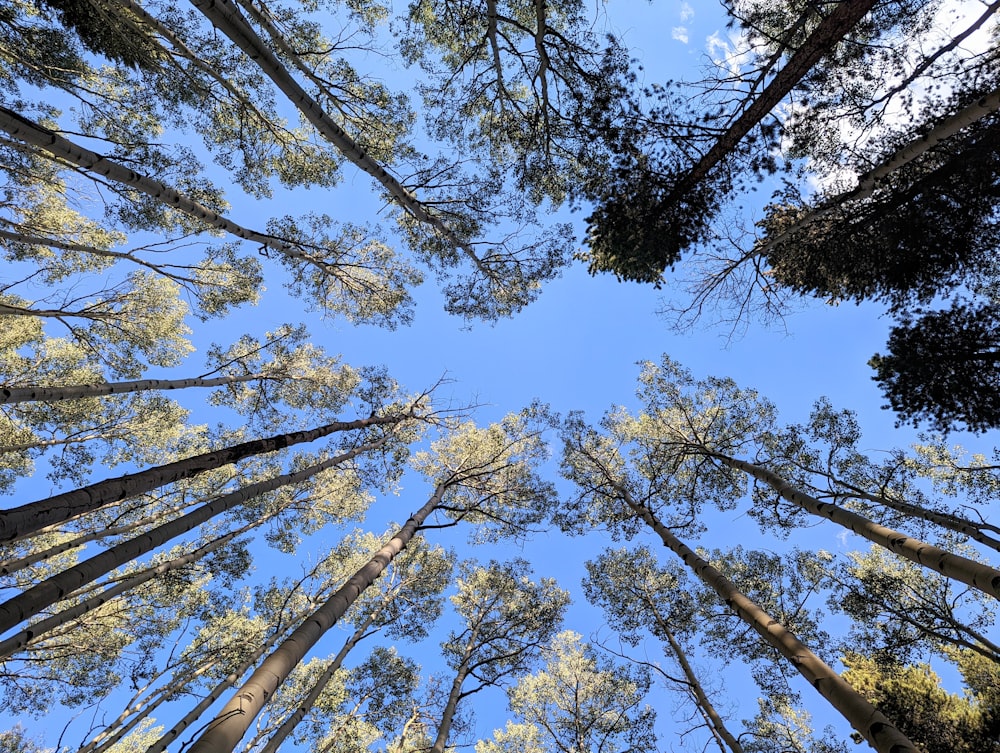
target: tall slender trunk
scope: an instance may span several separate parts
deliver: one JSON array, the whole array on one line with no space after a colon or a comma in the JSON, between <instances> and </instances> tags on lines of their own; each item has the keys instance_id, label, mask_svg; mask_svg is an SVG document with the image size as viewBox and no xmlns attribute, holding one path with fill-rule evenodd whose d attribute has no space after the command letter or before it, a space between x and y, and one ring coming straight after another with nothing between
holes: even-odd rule
<instances>
[{"instance_id":1,"label":"tall slender trunk","mask_svg":"<svg viewBox=\"0 0 1000 753\"><path fill-rule=\"evenodd\" d=\"M364 590L369 587L395 557L408 543L424 521L441 503L443 495L455 479L438 485L426 504L416 512L386 545L340 589L293 632L258 668L236 694L223 708L187 753L228 753L233 750L253 721L276 690L326 631L336 623Z\"/></svg>"},{"instance_id":2,"label":"tall slender trunk","mask_svg":"<svg viewBox=\"0 0 1000 753\"><path fill-rule=\"evenodd\" d=\"M194 477L203 472L225 466L254 455L272 452L304 442L310 442L336 432L378 425L394 424L414 416L413 409L405 413L388 416L377 416L346 422L335 422L310 430L287 433L243 443L97 483L68 492L0 512L0 542L18 540L52 524L59 523L119 501L183 479Z\"/></svg>"},{"instance_id":3,"label":"tall slender trunk","mask_svg":"<svg viewBox=\"0 0 1000 753\"><path fill-rule=\"evenodd\" d=\"M665 546L671 549L702 581L716 592L726 605L792 664L801 675L880 753L918 753L918 749L882 714L787 629L736 588L734 584L678 538L658 520L649 508L634 501L626 488L615 482L616 490L628 507L659 535Z\"/></svg>"},{"instance_id":4,"label":"tall slender trunk","mask_svg":"<svg viewBox=\"0 0 1000 753\"><path fill-rule=\"evenodd\" d=\"M9 316L38 317L53 318L61 320L68 318L78 318L93 321L106 321L114 318L118 313L105 308L105 310L95 307L91 309L86 308L75 311L64 309L35 309L3 303L0 303L0 315Z\"/></svg>"},{"instance_id":5,"label":"tall slender trunk","mask_svg":"<svg viewBox=\"0 0 1000 753\"><path fill-rule=\"evenodd\" d=\"M995 550L1000 551L1000 540L985 534L982 529L997 530L997 527L987 523L979 524L953 514L939 512L921 507L880 495L870 494L854 487L849 487L847 495L883 506L912 517L928 521L947 529L954 531Z\"/></svg>"},{"instance_id":6,"label":"tall slender trunk","mask_svg":"<svg viewBox=\"0 0 1000 753\"><path fill-rule=\"evenodd\" d=\"M260 374L248 375L164 380L158 379L149 379L85 385L68 385L45 387L5 387L0 390L0 405L33 401L52 402L91 397L121 394L149 390L173 390L194 387L209 387L260 380L268 378Z\"/></svg>"},{"instance_id":7,"label":"tall slender trunk","mask_svg":"<svg viewBox=\"0 0 1000 753\"><path fill-rule=\"evenodd\" d=\"M455 675L449 695L441 715L434 743L430 749L429 753L444 753L458 705L462 697L462 687L470 671L469 665L476 647L478 637L479 625L477 624L473 629L466 645L462 660Z\"/></svg>"},{"instance_id":8,"label":"tall slender trunk","mask_svg":"<svg viewBox=\"0 0 1000 753\"><path fill-rule=\"evenodd\" d=\"M225 91L247 111L252 113L273 132L279 132L285 130L280 125L272 123L242 91L222 75L217 68L199 57L194 51L189 48L181 38L148 11L140 4L132 0L120 0L121 3L142 20L142 22L152 28L173 47L176 52L195 67L222 86Z\"/></svg>"},{"instance_id":9,"label":"tall slender trunk","mask_svg":"<svg viewBox=\"0 0 1000 753\"><path fill-rule=\"evenodd\" d=\"M104 433L88 434L56 439L40 440L0 446L0 454L14 452L78 444L100 440L109 442L125 437L126 433L117 434L110 432Z\"/></svg>"},{"instance_id":10,"label":"tall slender trunk","mask_svg":"<svg viewBox=\"0 0 1000 753\"><path fill-rule=\"evenodd\" d=\"M58 555L71 549L81 547L88 543L123 534L160 522L173 515L178 514L182 510L197 504L198 500L191 500L188 504L175 506L127 524L105 528L76 536L19 558L7 560L0 562L0 575L9 575L40 562Z\"/></svg>"},{"instance_id":11,"label":"tall slender trunk","mask_svg":"<svg viewBox=\"0 0 1000 753\"><path fill-rule=\"evenodd\" d=\"M414 728L421 729L425 726L422 720L423 715L423 711L419 706L414 705L410 715L402 725L398 739L395 745L388 744L386 748L386 753L407 753L406 746L407 737Z\"/></svg>"},{"instance_id":12,"label":"tall slender trunk","mask_svg":"<svg viewBox=\"0 0 1000 753\"><path fill-rule=\"evenodd\" d=\"M737 738L729 731L724 721L708 697L683 648L675 636L673 631L668 622L660 614L654 602L646 602L652 610L656 621L667 638L671 651L682 671L695 700L696 705L704 717L709 730L719 743L720 749L725 750L723 744L728 747L732 753L745 753Z\"/></svg>"},{"instance_id":13,"label":"tall slender trunk","mask_svg":"<svg viewBox=\"0 0 1000 753\"><path fill-rule=\"evenodd\" d=\"M347 134L299 84L244 18L235 5L228 0L191 0L192 4L202 12L216 27L253 60L326 140L332 144L353 164L377 180L401 207L419 221L429 226L456 248L461 249L483 272L487 271L467 240L457 237L448 226L374 159ZM275 30L274 35L280 37Z\"/></svg>"},{"instance_id":14,"label":"tall slender trunk","mask_svg":"<svg viewBox=\"0 0 1000 753\"><path fill-rule=\"evenodd\" d=\"M53 630L127 592L167 572L178 569L199 560L228 543L238 536L264 523L278 515L283 510L278 510L264 517L247 524L236 530L219 537L192 552L142 570L127 577L96 595L45 619L30 625L24 630L0 642L0 660L7 657Z\"/></svg>"},{"instance_id":15,"label":"tall slender trunk","mask_svg":"<svg viewBox=\"0 0 1000 753\"><path fill-rule=\"evenodd\" d=\"M667 211L670 206L682 200L685 194L702 179L739 144L746 135L778 105L819 60L829 53L875 4L875 0L840 0L828 16L820 22L804 43L789 59L760 94L729 127L689 171L685 173L660 205L661 211Z\"/></svg>"},{"instance_id":16,"label":"tall slender trunk","mask_svg":"<svg viewBox=\"0 0 1000 753\"><path fill-rule=\"evenodd\" d=\"M107 726L88 743L80 747L75 753L102 753L119 741L160 706L171 699L182 690L190 687L193 681L220 663L216 656L204 661L199 665L172 678L170 682L146 699L141 699L136 702L131 702L114 722Z\"/></svg>"},{"instance_id":17,"label":"tall slender trunk","mask_svg":"<svg viewBox=\"0 0 1000 753\"><path fill-rule=\"evenodd\" d=\"M811 211L773 237L766 238L765 242L754 248L754 255L762 256L777 246L792 239L794 235L819 220L838 212L846 202L861 201L873 195L879 183L892 173L908 164L942 142L956 135L963 129L1000 109L1000 90L995 90L943 121L931 130L895 152L879 165L858 178L857 187L825 200L821 206Z\"/></svg>"},{"instance_id":18,"label":"tall slender trunk","mask_svg":"<svg viewBox=\"0 0 1000 753\"><path fill-rule=\"evenodd\" d=\"M256 648L253 652L203 698L180 720L169 730L154 743L148 747L144 753L161 753L186 729L195 721L229 689L236 684L257 660L258 660L281 639L286 631L276 631ZM89 753L101 753L107 746L103 746ZM296 615L301 618L306 615Z\"/></svg>"},{"instance_id":19,"label":"tall slender trunk","mask_svg":"<svg viewBox=\"0 0 1000 753\"><path fill-rule=\"evenodd\" d=\"M283 619L269 637L261 642L232 672L219 683L169 731L147 749L154 752L163 750L221 696L226 690L235 685L251 666L280 640L288 631L290 626L308 617L308 611L303 610L289 616L287 620ZM120 735L113 740L108 741L92 751L78 751L78 753L100 753L120 738ZM319 598L330 590L324 587L310 597L310 603L315 603L312 599ZM317 566L310 575L316 575Z\"/></svg>"},{"instance_id":20,"label":"tall slender trunk","mask_svg":"<svg viewBox=\"0 0 1000 753\"><path fill-rule=\"evenodd\" d=\"M234 492L219 497L194 511L111 548L45 580L0 605L0 632L5 631L71 594L76 590L115 568L125 564L222 513L250 499L283 486L298 483L372 449L376 449L387 441L389 434L376 441L359 447L297 472L284 474L268 480L251 484Z\"/></svg>"},{"instance_id":21,"label":"tall slender trunk","mask_svg":"<svg viewBox=\"0 0 1000 753\"><path fill-rule=\"evenodd\" d=\"M178 274L170 273L164 268L135 256L132 252L123 252L100 248L62 239L43 236L32 235L0 228L0 239L4 239L19 243L91 254L97 256L127 261L151 270L181 284L187 284L196 283L195 279ZM0 217L0 223L9 227L20 227L16 224Z\"/></svg>"},{"instance_id":22,"label":"tall slender trunk","mask_svg":"<svg viewBox=\"0 0 1000 753\"><path fill-rule=\"evenodd\" d=\"M740 470L773 488L783 499L812 514L829 519L866 539L927 568L977 589L1000 600L1000 570L951 553L874 522L862 516L830 503L822 502L798 489L776 474L760 466L711 451L706 448L704 454L732 468Z\"/></svg>"},{"instance_id":23,"label":"tall slender trunk","mask_svg":"<svg viewBox=\"0 0 1000 753\"><path fill-rule=\"evenodd\" d=\"M258 753L276 753L279 747L305 717L341 666L344 660L350 652L365 636L378 614L378 610L370 613L366 619L346 641L335 657L314 684L305 698L301 701L296 709L280 726L268 740Z\"/></svg>"},{"instance_id":24,"label":"tall slender trunk","mask_svg":"<svg viewBox=\"0 0 1000 753\"><path fill-rule=\"evenodd\" d=\"M180 212L203 222L207 225L243 239L259 243L286 256L315 264L315 260L300 247L277 237L241 226L151 177L144 175L112 161L75 143L7 108L0 106L0 130L20 141L43 150L53 158L98 174L114 182L128 186L148 195Z\"/></svg>"}]
</instances>

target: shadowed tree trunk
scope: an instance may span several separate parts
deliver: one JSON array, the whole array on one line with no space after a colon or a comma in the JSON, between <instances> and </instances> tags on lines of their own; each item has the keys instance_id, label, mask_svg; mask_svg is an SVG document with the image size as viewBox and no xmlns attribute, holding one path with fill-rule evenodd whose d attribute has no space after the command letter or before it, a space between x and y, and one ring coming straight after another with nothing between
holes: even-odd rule
<instances>
[{"instance_id":1,"label":"shadowed tree trunk","mask_svg":"<svg viewBox=\"0 0 1000 753\"><path fill-rule=\"evenodd\" d=\"M664 209L681 200L688 191L708 174L710 170L729 154L749 132L779 104L820 59L830 52L842 39L866 14L876 4L875 0L841 0L834 7L830 14L820 22L802 47L796 50L761 93L694 166L685 174L660 205Z\"/></svg>"},{"instance_id":2,"label":"shadowed tree trunk","mask_svg":"<svg viewBox=\"0 0 1000 753\"><path fill-rule=\"evenodd\" d=\"M144 753L160 753L187 728L199 718L201 714L218 700L225 691L237 684L249 668L281 639L285 632L275 631L268 639L262 642L228 675L220 682L165 734L153 744L148 747ZM81 750L77 753L101 753L126 734L127 730L123 730L90 752ZM129 729L133 728L141 719L130 721ZM297 615L298 619L306 615Z\"/></svg>"},{"instance_id":3,"label":"shadowed tree trunk","mask_svg":"<svg viewBox=\"0 0 1000 753\"><path fill-rule=\"evenodd\" d=\"M191 500L186 504L174 506L167 509L123 525L110 527L80 535L16 559L6 560L0 563L0 575L8 575L55 556L71 549L81 547L90 542L127 533L165 520L172 515L179 514L181 510L197 505L199 500ZM48 526L44 532L51 532Z\"/></svg>"},{"instance_id":4,"label":"shadowed tree trunk","mask_svg":"<svg viewBox=\"0 0 1000 753\"><path fill-rule=\"evenodd\" d=\"M921 156L942 142L960 133L963 129L1000 109L1000 91L993 91L942 122L910 143L895 152L879 165L859 177L855 188L825 200L821 206L815 208L753 249L753 255L766 256L768 251L783 243L792 241L794 235L806 229L815 222L838 212L846 202L861 201L873 195L880 182L893 173Z\"/></svg>"}]
</instances>

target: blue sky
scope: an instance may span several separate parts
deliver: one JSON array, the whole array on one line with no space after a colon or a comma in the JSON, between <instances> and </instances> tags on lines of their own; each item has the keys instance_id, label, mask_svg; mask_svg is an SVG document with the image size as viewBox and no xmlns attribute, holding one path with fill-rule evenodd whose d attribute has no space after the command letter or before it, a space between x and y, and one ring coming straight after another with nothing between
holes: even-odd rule
<instances>
[{"instance_id":1,"label":"blue sky","mask_svg":"<svg viewBox=\"0 0 1000 753\"><path fill-rule=\"evenodd\" d=\"M390 331L319 319L280 291L281 271L267 281L269 290L258 308L241 310L226 320L206 327L193 323L198 350L179 372L197 374L208 342L230 342L245 332L260 334L281 323L307 321L315 341L353 365L382 364L412 392L429 387L445 376L451 381L438 390L438 397L455 405L480 404L476 417L484 423L539 398L557 411L584 410L594 422L613 404L632 404L639 360L657 361L664 352L691 369L696 377L729 376L776 402L783 421L805 421L816 398L827 396L836 407L857 410L865 436L861 446L875 450L907 445L916 438L914 431L894 429L895 417L880 408L882 401L865 361L885 344L888 323L877 306L830 305L809 300L783 322L765 328L754 322L745 333L730 339L728 328L700 325L682 334L672 330L669 318L658 313L673 281L668 274L665 289L616 282L611 276L590 277L578 263L544 288L539 300L512 319L490 324L463 321L443 313L443 300L432 280L419 289L413 325ZM666 2L655 4L628 0L606 10L616 18L612 23L644 64L646 84L670 77L694 77L707 62L706 55L724 56L731 42L720 9L713 4ZM234 202L233 217L240 221L313 209L352 221L377 211L367 177L350 174L336 191L291 195L278 191L270 202ZM593 538L582 544L547 533L524 548L539 575L556 575L565 587L577 590L584 559L598 555ZM423 503L430 491L424 483L407 476L399 499L373 507L373 519L381 512L398 521ZM755 713L754 697L736 669L722 679L732 700L741 704L736 719ZM601 629L599 615L578 604L566 626L588 636ZM502 695L494 694L480 715L483 736L504 720ZM736 538L749 528L736 512L712 525ZM828 549L839 547L835 532L816 532ZM286 566L277 560L257 563L262 573ZM823 701L804 691L809 708L820 709ZM673 701L660 696L661 715L667 717ZM498 553L485 549L464 552L485 559ZM336 651L337 637L323 642L320 651ZM583 213L569 216L581 231ZM37 497L29 488L21 488L25 499ZM503 552L518 555L522 550L507 547ZM748 198L748 207L767 194Z\"/></svg>"}]
</instances>

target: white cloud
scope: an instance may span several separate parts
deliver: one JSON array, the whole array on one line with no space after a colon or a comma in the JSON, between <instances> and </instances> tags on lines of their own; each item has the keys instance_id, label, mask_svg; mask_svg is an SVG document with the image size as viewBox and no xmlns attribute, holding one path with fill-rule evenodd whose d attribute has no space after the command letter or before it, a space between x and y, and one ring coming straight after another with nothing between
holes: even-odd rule
<instances>
[{"instance_id":1,"label":"white cloud","mask_svg":"<svg viewBox=\"0 0 1000 753\"><path fill-rule=\"evenodd\" d=\"M672 32L672 38L684 44L688 44L689 40L687 28L679 25L678 27L673 27Z\"/></svg>"},{"instance_id":2,"label":"white cloud","mask_svg":"<svg viewBox=\"0 0 1000 753\"><path fill-rule=\"evenodd\" d=\"M685 23L691 20L694 16L694 9L686 2L681 3L680 20Z\"/></svg>"},{"instance_id":3,"label":"white cloud","mask_svg":"<svg viewBox=\"0 0 1000 753\"><path fill-rule=\"evenodd\" d=\"M706 48L709 56L718 67L728 72L731 77L738 78L742 67L748 62L751 56L751 51L746 37L735 31L731 31L728 35L728 39L723 39L719 32L715 32L706 39Z\"/></svg>"},{"instance_id":4,"label":"white cloud","mask_svg":"<svg viewBox=\"0 0 1000 753\"><path fill-rule=\"evenodd\" d=\"M721 37L718 32L714 32L706 39L706 44L709 55L718 63L725 55L729 50L729 46Z\"/></svg>"}]
</instances>

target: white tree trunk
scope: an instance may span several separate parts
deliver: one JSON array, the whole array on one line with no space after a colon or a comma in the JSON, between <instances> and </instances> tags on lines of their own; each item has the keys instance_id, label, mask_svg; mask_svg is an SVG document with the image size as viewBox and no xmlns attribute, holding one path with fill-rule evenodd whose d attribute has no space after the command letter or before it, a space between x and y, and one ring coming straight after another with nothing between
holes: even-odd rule
<instances>
[{"instance_id":1,"label":"white tree trunk","mask_svg":"<svg viewBox=\"0 0 1000 753\"><path fill-rule=\"evenodd\" d=\"M0 632L6 631L51 605L71 595L74 591L95 580L116 567L120 567L166 543L173 538L193 529L214 517L248 500L280 487L301 482L323 471L336 466L385 443L389 439L386 435L375 442L364 445L294 473L284 474L269 480L250 484L234 492L224 495L181 517L157 527L139 536L117 545L45 580L0 605Z\"/></svg>"},{"instance_id":2,"label":"white tree trunk","mask_svg":"<svg viewBox=\"0 0 1000 753\"><path fill-rule=\"evenodd\" d=\"M258 668L223 708L190 749L185 753L230 753L237 745L253 721L277 689L326 631L336 623L364 590L368 588L412 538L421 524L439 505L449 484L440 484L423 508L416 512L386 545L340 589L297 628Z\"/></svg>"},{"instance_id":3,"label":"white tree trunk","mask_svg":"<svg viewBox=\"0 0 1000 753\"><path fill-rule=\"evenodd\" d=\"M405 413L386 416L377 416L346 422L335 422L311 430L288 433L243 443L97 483L0 512L0 542L22 539L48 526L59 523L119 501L213 469L222 467L254 455L271 452L301 443L313 441L333 433L376 425L393 424L415 416L411 410Z\"/></svg>"}]
</instances>

